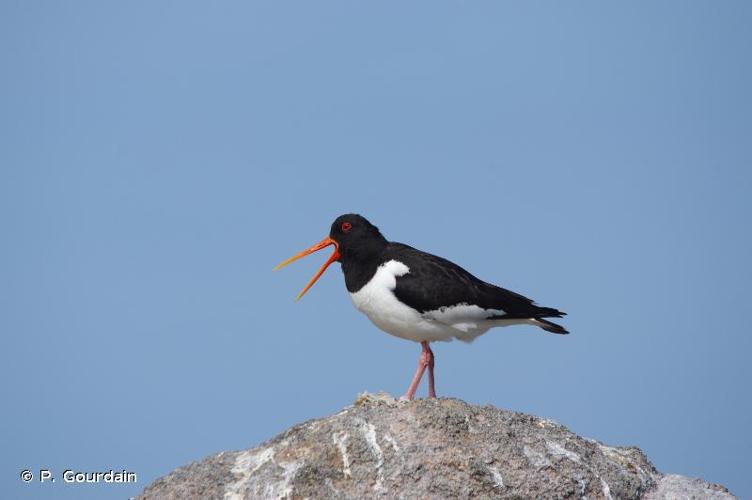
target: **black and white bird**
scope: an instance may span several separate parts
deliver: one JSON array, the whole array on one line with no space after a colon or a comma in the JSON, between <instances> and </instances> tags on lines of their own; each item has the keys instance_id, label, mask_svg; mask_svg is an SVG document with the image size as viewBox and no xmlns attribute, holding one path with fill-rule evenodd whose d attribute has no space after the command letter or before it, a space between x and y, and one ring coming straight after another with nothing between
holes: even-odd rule
<instances>
[{"instance_id":1,"label":"black and white bird","mask_svg":"<svg viewBox=\"0 0 752 500\"><path fill-rule=\"evenodd\" d=\"M425 370L429 372L429 397L435 397L434 372L434 355L428 343L455 339L470 342L494 327L524 324L537 326L551 333L568 334L567 329L545 318L559 318L567 314L554 308L539 306L525 296L480 280L459 266L445 259L416 249L404 244L388 241L374 225L358 214L347 214L338 217L332 224L329 235L317 244L301 252L278 265L275 271L305 256L331 245L335 246L334 252L296 298L301 298L333 262L340 262L346 286L355 307L362 312L381 330L394 336L421 343L422 351L414 378L403 398L412 400Z\"/></svg>"}]
</instances>

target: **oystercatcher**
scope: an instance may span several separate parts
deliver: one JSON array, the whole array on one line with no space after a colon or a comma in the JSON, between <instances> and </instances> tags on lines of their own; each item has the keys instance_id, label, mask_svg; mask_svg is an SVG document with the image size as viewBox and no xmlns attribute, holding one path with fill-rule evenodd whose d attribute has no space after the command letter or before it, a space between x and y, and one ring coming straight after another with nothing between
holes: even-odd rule
<instances>
[{"instance_id":1,"label":"oystercatcher","mask_svg":"<svg viewBox=\"0 0 752 500\"><path fill-rule=\"evenodd\" d=\"M568 334L567 329L544 318L559 318L567 314L554 308L537 306L532 300L514 292L480 280L459 266L447 260L400 243L387 241L375 225L356 213L339 216L333 223L329 235L320 242L279 264L274 270L279 269L305 256L331 245L335 247L334 252L297 296L297 300L303 296L334 261L340 262L348 292L356 308L362 312L380 329L391 335L421 343L422 349L415 375L403 399L413 400L424 371L428 369L429 397L435 397L434 374L434 355L428 343L455 339L470 342L493 327L526 324L537 326L551 333Z\"/></svg>"}]
</instances>

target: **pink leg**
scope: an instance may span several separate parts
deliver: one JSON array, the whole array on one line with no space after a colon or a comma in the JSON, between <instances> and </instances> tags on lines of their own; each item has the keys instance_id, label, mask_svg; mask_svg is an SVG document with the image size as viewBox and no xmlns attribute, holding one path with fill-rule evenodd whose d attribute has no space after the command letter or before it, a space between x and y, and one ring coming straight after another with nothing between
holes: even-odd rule
<instances>
[{"instance_id":1,"label":"pink leg","mask_svg":"<svg viewBox=\"0 0 752 500\"><path fill-rule=\"evenodd\" d=\"M429 368L429 397L435 397L433 370L434 365L433 354L427 342L423 341L421 344L423 349L418 361L418 367L411 383L406 393L402 398L409 400L413 400L419 384L426 368Z\"/></svg>"},{"instance_id":2,"label":"pink leg","mask_svg":"<svg viewBox=\"0 0 752 500\"><path fill-rule=\"evenodd\" d=\"M429 377L428 382L429 386L428 387L428 393L429 397L436 398L434 379L434 355L432 351L426 342L425 349L427 347L429 355L428 372Z\"/></svg>"}]
</instances>

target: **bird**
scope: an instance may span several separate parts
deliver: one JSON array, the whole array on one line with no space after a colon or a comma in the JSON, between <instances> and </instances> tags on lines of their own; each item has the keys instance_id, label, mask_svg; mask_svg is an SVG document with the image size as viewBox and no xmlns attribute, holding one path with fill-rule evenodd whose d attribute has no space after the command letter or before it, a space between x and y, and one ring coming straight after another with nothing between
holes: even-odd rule
<instances>
[{"instance_id":1,"label":"bird","mask_svg":"<svg viewBox=\"0 0 752 500\"><path fill-rule=\"evenodd\" d=\"M420 343L422 349L415 374L401 400L413 400L424 373L428 371L428 398L436 398L434 373L435 359L430 342L457 340L471 342L491 328L522 324L533 325L553 334L569 334L564 327L545 318L562 318L566 313L552 307L541 307L525 296L481 280L453 262L402 243L388 241L376 227L361 215L351 213L338 216L331 225L329 235L318 243L292 256L275 267L276 271L299 259L330 246L334 246L334 251L295 299L300 300L332 263L339 262L344 275L345 286L355 307L382 331L400 338Z\"/></svg>"}]
</instances>

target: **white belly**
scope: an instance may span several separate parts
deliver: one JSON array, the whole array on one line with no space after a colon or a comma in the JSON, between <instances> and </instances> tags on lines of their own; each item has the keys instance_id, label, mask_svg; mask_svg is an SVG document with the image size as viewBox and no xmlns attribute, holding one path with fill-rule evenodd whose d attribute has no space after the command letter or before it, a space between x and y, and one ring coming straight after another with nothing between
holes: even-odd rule
<instances>
[{"instance_id":1,"label":"white belly","mask_svg":"<svg viewBox=\"0 0 752 500\"><path fill-rule=\"evenodd\" d=\"M529 320L487 320L490 316L505 314L500 310L486 310L474 305L462 304L422 313L400 302L393 293L396 286L396 278L409 273L409 268L402 262L392 260L381 265L371 280L359 290L350 296L356 308L365 314L380 329L392 335L417 342L428 341L447 341L456 338L463 341L469 342L493 327L532 322Z\"/></svg>"}]
</instances>

